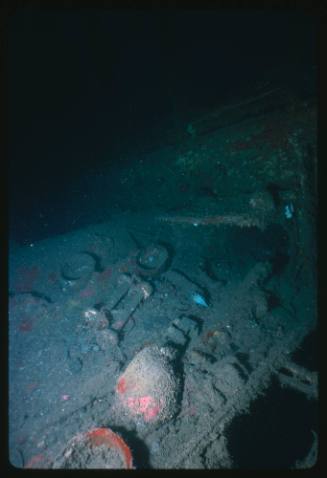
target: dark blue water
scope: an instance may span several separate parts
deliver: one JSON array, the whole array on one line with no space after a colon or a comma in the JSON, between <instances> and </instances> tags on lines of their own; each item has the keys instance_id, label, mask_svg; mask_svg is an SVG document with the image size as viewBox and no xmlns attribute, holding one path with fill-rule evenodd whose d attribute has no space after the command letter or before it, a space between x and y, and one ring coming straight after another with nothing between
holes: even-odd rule
<instances>
[{"instance_id":1,"label":"dark blue water","mask_svg":"<svg viewBox=\"0 0 327 478\"><path fill-rule=\"evenodd\" d=\"M234 459L234 464L237 468L248 469L290 469L296 461L305 457L309 451L313 441L312 429L317 432L318 426L318 407L317 402L307 400L304 395L290 389L283 389L278 385L277 381L273 381L265 396L253 402L250 408L250 413L235 418L230 426L228 431L229 443L228 449Z\"/></svg>"}]
</instances>

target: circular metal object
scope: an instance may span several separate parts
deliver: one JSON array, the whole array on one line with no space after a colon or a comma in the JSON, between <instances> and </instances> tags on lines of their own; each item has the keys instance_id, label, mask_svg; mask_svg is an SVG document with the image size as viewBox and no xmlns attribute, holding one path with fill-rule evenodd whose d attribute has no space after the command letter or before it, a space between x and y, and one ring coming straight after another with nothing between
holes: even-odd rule
<instances>
[{"instance_id":1,"label":"circular metal object","mask_svg":"<svg viewBox=\"0 0 327 478\"><path fill-rule=\"evenodd\" d=\"M138 272L141 276L146 277L153 277L158 275L166 269L169 259L169 255L168 251L163 245L153 244L140 251L137 260L137 266Z\"/></svg>"},{"instance_id":2,"label":"circular metal object","mask_svg":"<svg viewBox=\"0 0 327 478\"><path fill-rule=\"evenodd\" d=\"M79 434L72 438L65 449L57 459L53 462L53 468L76 469L133 469L133 461L132 454L130 449L123 439L109 428L95 428L87 432Z\"/></svg>"},{"instance_id":3,"label":"circular metal object","mask_svg":"<svg viewBox=\"0 0 327 478\"><path fill-rule=\"evenodd\" d=\"M95 262L93 257L86 253L76 253L71 256L62 266L61 271L63 278L67 280L78 280L85 277L90 275L94 270L95 266Z\"/></svg>"}]
</instances>

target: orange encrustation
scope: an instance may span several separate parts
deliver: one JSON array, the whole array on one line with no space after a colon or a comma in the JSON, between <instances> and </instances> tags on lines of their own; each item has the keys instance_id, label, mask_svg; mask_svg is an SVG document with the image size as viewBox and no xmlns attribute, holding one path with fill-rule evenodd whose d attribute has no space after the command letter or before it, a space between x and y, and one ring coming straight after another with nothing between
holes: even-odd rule
<instances>
[{"instance_id":1,"label":"orange encrustation","mask_svg":"<svg viewBox=\"0 0 327 478\"><path fill-rule=\"evenodd\" d=\"M118 380L117 388L117 392L121 394L124 394L126 391L127 386L126 385L126 381L124 377L121 377L119 381Z\"/></svg>"},{"instance_id":2,"label":"orange encrustation","mask_svg":"<svg viewBox=\"0 0 327 478\"><path fill-rule=\"evenodd\" d=\"M96 446L99 446L104 444L110 447L115 447L120 449L124 457L125 463L127 469L133 469L133 463L132 454L130 449L122 438L111 430L107 428L96 428L86 433L87 438L90 439L91 443Z\"/></svg>"}]
</instances>

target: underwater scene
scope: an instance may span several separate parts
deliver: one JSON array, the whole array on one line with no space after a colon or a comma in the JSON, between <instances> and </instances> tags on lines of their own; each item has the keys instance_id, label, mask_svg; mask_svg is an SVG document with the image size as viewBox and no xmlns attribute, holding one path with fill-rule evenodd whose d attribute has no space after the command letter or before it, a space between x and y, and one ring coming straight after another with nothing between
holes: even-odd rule
<instances>
[{"instance_id":1,"label":"underwater scene","mask_svg":"<svg viewBox=\"0 0 327 478\"><path fill-rule=\"evenodd\" d=\"M316 466L318 454L317 219L317 101L314 47L315 23L310 14L204 10L53 10L40 8L10 12L8 29L9 187L8 324L8 467L19 469L147 469L160 470L307 469Z\"/></svg>"}]
</instances>

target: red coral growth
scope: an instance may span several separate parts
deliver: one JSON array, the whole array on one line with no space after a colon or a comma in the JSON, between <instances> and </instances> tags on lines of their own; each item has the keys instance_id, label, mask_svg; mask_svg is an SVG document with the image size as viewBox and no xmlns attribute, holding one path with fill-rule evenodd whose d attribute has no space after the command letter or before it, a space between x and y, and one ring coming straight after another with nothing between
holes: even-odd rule
<instances>
[{"instance_id":1,"label":"red coral growth","mask_svg":"<svg viewBox=\"0 0 327 478\"><path fill-rule=\"evenodd\" d=\"M25 468L43 468L47 467L44 465L49 465L50 461L45 455L41 454L38 454L31 457L31 458L24 467Z\"/></svg>"},{"instance_id":2,"label":"red coral growth","mask_svg":"<svg viewBox=\"0 0 327 478\"><path fill-rule=\"evenodd\" d=\"M143 415L145 421L149 421L154 420L161 411L161 407L151 395L144 395L146 396L132 397L128 397L127 404L131 411L134 413Z\"/></svg>"},{"instance_id":3,"label":"red coral growth","mask_svg":"<svg viewBox=\"0 0 327 478\"><path fill-rule=\"evenodd\" d=\"M124 457L125 463L127 469L133 469L133 463L131 451L130 449L121 437L109 429L103 428L96 428L86 434L87 438L91 440L92 445L99 446L104 444L110 447L118 448L122 453Z\"/></svg>"},{"instance_id":4,"label":"red coral growth","mask_svg":"<svg viewBox=\"0 0 327 478\"><path fill-rule=\"evenodd\" d=\"M126 392L127 387L126 385L126 381L124 377L121 377L117 384L117 386L116 388L118 393L122 394Z\"/></svg>"}]
</instances>

